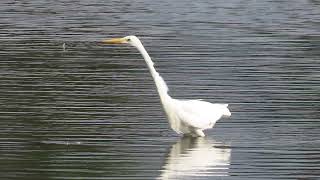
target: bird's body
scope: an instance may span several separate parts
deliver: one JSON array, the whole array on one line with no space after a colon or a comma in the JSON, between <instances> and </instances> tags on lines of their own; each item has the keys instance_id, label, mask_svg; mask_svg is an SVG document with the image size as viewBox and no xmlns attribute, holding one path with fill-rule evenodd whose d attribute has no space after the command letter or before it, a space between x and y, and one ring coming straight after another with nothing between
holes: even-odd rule
<instances>
[{"instance_id":1,"label":"bird's body","mask_svg":"<svg viewBox=\"0 0 320 180\"><path fill-rule=\"evenodd\" d=\"M189 135L194 136L205 136L202 130L208 129L213 127L216 122L223 116L232 116L228 108L228 104L215 104L201 100L180 100L172 98L168 93L168 88L164 80L154 68L154 64L151 59L147 52L138 38L134 36L127 36L123 38L118 38L102 41L108 43L127 43L132 45L137 48L144 58L151 74L155 82L160 99L164 110L167 116L170 126L173 130L179 134Z\"/></svg>"},{"instance_id":2,"label":"bird's body","mask_svg":"<svg viewBox=\"0 0 320 180\"><path fill-rule=\"evenodd\" d=\"M179 100L171 98L170 103L164 103L163 107L168 117L169 122L171 128L179 134L182 134L194 136L204 136L203 130L207 129L212 128L219 119L223 116L229 116L231 115L227 107L227 104L213 104L205 101L199 100Z\"/></svg>"}]
</instances>

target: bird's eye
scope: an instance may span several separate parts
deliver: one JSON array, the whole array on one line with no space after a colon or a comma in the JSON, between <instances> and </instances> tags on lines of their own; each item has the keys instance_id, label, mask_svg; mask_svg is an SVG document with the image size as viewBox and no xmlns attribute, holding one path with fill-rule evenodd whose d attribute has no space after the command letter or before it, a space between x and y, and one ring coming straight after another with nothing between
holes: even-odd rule
<instances>
[{"instance_id":1,"label":"bird's eye","mask_svg":"<svg viewBox=\"0 0 320 180\"><path fill-rule=\"evenodd\" d=\"M127 39L127 42L130 42L131 40L132 39Z\"/></svg>"}]
</instances>

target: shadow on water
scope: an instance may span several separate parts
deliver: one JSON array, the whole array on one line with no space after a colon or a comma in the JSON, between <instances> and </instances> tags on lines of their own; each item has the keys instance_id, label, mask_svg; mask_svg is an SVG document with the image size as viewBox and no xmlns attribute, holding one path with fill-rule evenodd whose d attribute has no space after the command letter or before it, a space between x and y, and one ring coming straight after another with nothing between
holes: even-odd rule
<instances>
[{"instance_id":1,"label":"shadow on water","mask_svg":"<svg viewBox=\"0 0 320 180\"><path fill-rule=\"evenodd\" d=\"M161 176L157 179L183 179L194 178L200 176L228 176L228 171L230 163L231 148L225 145L210 138L203 138L182 137L175 144L171 146L170 150L167 155L165 163L162 167Z\"/></svg>"}]
</instances>

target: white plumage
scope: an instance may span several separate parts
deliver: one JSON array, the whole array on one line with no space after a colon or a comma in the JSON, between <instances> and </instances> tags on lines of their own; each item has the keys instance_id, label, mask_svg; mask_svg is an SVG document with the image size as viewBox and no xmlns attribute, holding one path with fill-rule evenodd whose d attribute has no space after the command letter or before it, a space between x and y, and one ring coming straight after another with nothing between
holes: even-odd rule
<instances>
[{"instance_id":1,"label":"white plumage","mask_svg":"<svg viewBox=\"0 0 320 180\"><path fill-rule=\"evenodd\" d=\"M144 59L155 82L160 99L165 112L169 121L170 126L173 130L179 134L182 134L194 136L205 136L203 130L207 129L212 128L219 119L224 116L232 116L228 108L228 104L215 104L201 100L179 100L171 98L168 94L168 88L164 80L154 68L154 64L151 59L144 47L140 41L136 36L127 36L123 38L116 38L102 41L105 43L127 43L137 48L142 55Z\"/></svg>"}]
</instances>

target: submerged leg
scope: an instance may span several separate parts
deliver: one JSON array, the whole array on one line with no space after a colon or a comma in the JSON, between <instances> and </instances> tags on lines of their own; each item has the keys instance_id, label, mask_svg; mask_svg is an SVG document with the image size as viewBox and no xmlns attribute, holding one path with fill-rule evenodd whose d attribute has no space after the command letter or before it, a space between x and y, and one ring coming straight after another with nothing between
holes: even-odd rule
<instances>
[{"instance_id":1,"label":"submerged leg","mask_svg":"<svg viewBox=\"0 0 320 180\"><path fill-rule=\"evenodd\" d=\"M200 136L201 137L205 137L205 135L201 129L196 129L198 130L195 130L196 135Z\"/></svg>"}]
</instances>

